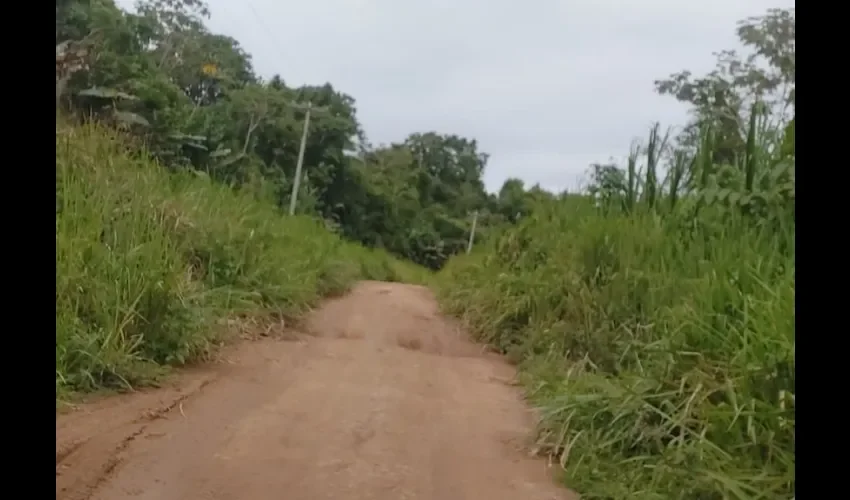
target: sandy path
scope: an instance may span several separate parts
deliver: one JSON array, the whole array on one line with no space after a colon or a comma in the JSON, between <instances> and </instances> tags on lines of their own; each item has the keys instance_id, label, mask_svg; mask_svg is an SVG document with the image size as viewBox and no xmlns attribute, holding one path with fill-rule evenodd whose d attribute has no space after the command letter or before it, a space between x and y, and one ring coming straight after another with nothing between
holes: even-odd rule
<instances>
[{"instance_id":1,"label":"sandy path","mask_svg":"<svg viewBox=\"0 0 850 500\"><path fill-rule=\"evenodd\" d=\"M364 281L345 297L329 302L310 317L306 328L314 335L297 340L266 340L244 343L227 355L227 362L183 375L171 387L103 400L57 418L57 500L192 500L196 499L223 500L406 500L550 500L574 498L553 483L546 462L530 458L523 450L529 432L530 416L511 383L513 369L465 339L450 322L440 317L431 294L422 287Z\"/></svg>"}]
</instances>

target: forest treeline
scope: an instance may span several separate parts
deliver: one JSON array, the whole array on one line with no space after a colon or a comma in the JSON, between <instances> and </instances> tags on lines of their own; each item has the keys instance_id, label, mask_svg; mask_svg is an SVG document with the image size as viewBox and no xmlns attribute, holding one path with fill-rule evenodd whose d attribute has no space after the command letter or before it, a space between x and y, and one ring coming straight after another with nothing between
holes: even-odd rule
<instances>
[{"instance_id":1,"label":"forest treeline","mask_svg":"<svg viewBox=\"0 0 850 500\"><path fill-rule=\"evenodd\" d=\"M412 131L402 143L373 146L358 120L355 99L329 83L294 88L285 83L283 74L264 79L253 70L251 58L234 38L211 32L204 23L209 15L206 5L196 0L142 0L133 13L118 8L112 0L57 0L56 25L57 59L57 105L81 118L93 118L116 125L137 138L162 164L172 169L192 169L228 185L255 188L258 194L272 198L284 212L289 207L307 104L312 106L304 157L304 172L297 199L297 213L322 217L329 227L352 240L388 251L433 269L439 268L447 257L465 248L474 213L478 213L479 236L529 211L532 199L553 196L538 188L526 189L521 181L510 178L498 194L487 194L482 178L488 158L474 138L432 131Z\"/></svg>"}]
</instances>

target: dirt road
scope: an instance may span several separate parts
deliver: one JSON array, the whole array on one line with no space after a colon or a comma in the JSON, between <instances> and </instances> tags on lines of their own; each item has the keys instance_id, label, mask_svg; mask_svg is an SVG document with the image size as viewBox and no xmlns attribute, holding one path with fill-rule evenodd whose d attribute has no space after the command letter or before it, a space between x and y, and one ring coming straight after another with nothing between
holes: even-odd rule
<instances>
[{"instance_id":1,"label":"dirt road","mask_svg":"<svg viewBox=\"0 0 850 500\"><path fill-rule=\"evenodd\" d=\"M56 500L262 500L555 500L576 498L554 484L546 461L530 458L525 450L532 418L512 383L513 369L464 338L452 323L440 317L429 290L415 286L364 281L345 297L327 303L307 320L307 334L296 339L247 342L230 351L222 363L182 375L170 387L102 400L57 418Z\"/></svg>"}]
</instances>

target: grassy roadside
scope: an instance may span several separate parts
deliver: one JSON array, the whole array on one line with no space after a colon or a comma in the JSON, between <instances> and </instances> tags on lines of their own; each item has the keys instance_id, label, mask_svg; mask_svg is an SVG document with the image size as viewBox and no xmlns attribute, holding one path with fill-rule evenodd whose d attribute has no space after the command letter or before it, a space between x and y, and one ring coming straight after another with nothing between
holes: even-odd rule
<instances>
[{"instance_id":1,"label":"grassy roadside","mask_svg":"<svg viewBox=\"0 0 850 500\"><path fill-rule=\"evenodd\" d=\"M480 340L498 347L519 362L528 396L542 411L539 440L565 464L565 481L586 499L720 499L793 498L795 479L794 437L795 265L793 218L783 231L769 225L754 225L730 213L707 209L696 220L692 214L601 213L587 199L568 199L540 208L516 228L492 239L469 256L456 256L437 277L437 292L444 310L463 319Z\"/></svg>"},{"instance_id":2,"label":"grassy roadside","mask_svg":"<svg viewBox=\"0 0 850 500\"><path fill-rule=\"evenodd\" d=\"M169 365L178 365L205 357L220 340L219 320L238 315L277 315L296 318L320 297L342 292L357 279L422 281L425 272L385 254L346 242L308 217L285 217L255 193L238 192L193 173L171 173L139 154L129 152L115 133L96 127L57 126L56 145L56 381L57 401L72 392L140 385Z\"/></svg>"}]
</instances>

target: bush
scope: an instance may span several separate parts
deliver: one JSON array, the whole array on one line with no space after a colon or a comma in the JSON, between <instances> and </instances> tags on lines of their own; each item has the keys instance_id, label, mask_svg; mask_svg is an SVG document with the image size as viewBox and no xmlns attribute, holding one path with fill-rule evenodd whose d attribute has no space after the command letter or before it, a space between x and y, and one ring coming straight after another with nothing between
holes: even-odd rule
<instances>
[{"instance_id":1,"label":"bush","mask_svg":"<svg viewBox=\"0 0 850 500\"><path fill-rule=\"evenodd\" d=\"M272 204L245 190L238 191L192 172L169 173L144 155L129 151L119 137L103 128L58 126L56 138L56 378L57 398L68 391L85 391L103 387L127 387L150 380L163 366L181 364L205 356L219 341L217 321L233 315L266 314L294 317L304 313L320 296L343 292L354 281L362 278L392 280L419 272L411 265L396 262L386 254L348 243L326 229L322 223L306 217L283 217Z\"/></svg>"},{"instance_id":2,"label":"bush","mask_svg":"<svg viewBox=\"0 0 850 500\"><path fill-rule=\"evenodd\" d=\"M541 207L514 230L508 230L469 256L455 257L438 277L440 298L444 309L461 317L486 342L491 343L519 360L529 396L541 409L540 441L566 465L566 481L587 499L664 498L720 499L792 498L794 490L795 264L793 220L789 231L766 230L739 216L723 215L722 219L706 208L701 215L603 214L586 199L578 197Z\"/></svg>"}]
</instances>

